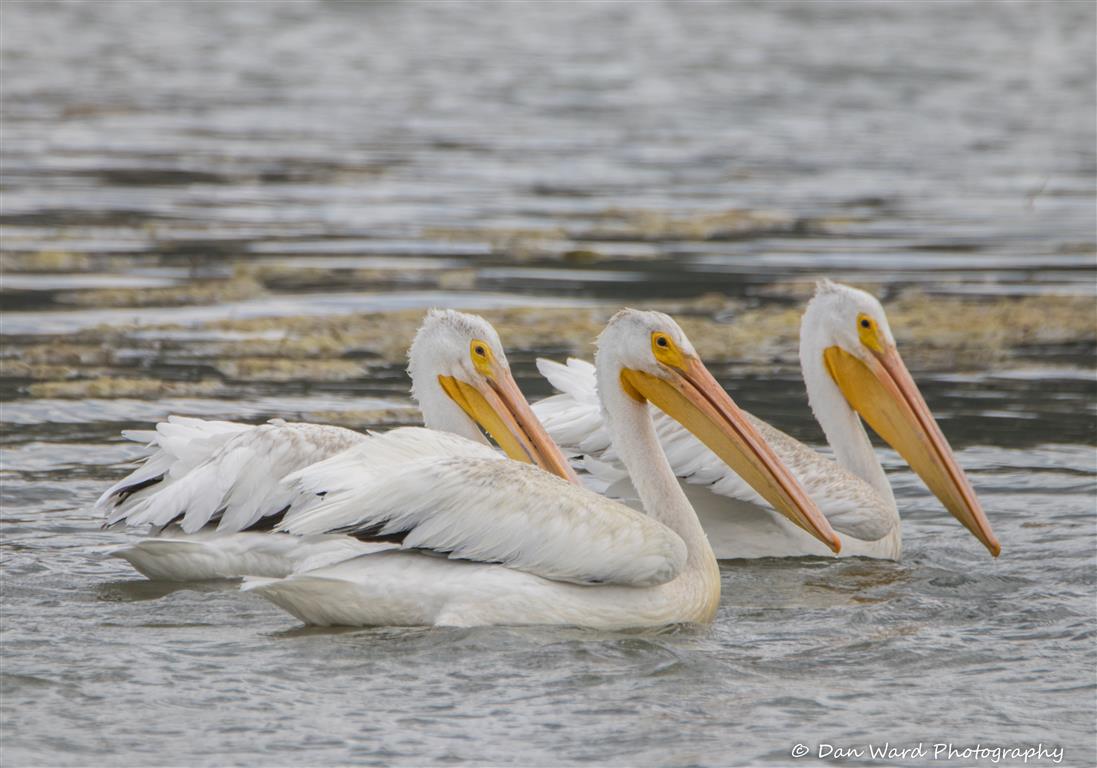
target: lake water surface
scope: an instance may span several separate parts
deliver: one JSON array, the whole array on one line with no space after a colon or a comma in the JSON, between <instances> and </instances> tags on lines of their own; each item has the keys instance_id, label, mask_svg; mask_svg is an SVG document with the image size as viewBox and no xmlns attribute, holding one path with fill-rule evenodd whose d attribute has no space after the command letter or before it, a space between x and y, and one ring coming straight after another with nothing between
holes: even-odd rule
<instances>
[{"instance_id":1,"label":"lake water surface","mask_svg":"<svg viewBox=\"0 0 1097 768\"><path fill-rule=\"evenodd\" d=\"M1004 545L996 561L948 515L893 452L881 450L905 520L903 562L797 560L724 563L722 606L714 625L612 635L571 629L311 630L232 583L150 584L108 553L140 534L100 530L89 505L140 451L117 433L177 413L238 420L315 419L361 427L410 419L399 360L371 349L340 350L313 370L279 347L282 325L447 304L472 309L615 306L628 301L687 302L718 292L743 309L798 307L803 281L824 275L872 286L885 300L911 290L998 307L1023 295L1056 303L1095 295L1095 11L1090 3L301 3L5 3L1 10L3 395L0 761L5 765L717 765L790 764L794 745L1034 745L1063 747L1063 765L1097 764L1097 427L1093 329L1045 343L1041 334L1003 354L951 358L913 370ZM816 446L821 441L788 354L768 367L733 349L713 367L740 404ZM528 395L548 394L532 360L574 348L565 340L517 344L510 362Z\"/></svg>"}]
</instances>

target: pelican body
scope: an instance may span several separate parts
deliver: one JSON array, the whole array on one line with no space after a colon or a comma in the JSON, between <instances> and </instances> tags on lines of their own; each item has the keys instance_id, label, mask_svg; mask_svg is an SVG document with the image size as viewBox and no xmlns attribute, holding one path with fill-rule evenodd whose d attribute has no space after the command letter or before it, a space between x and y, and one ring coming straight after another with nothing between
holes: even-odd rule
<instances>
[{"instance_id":1,"label":"pelican body","mask_svg":"<svg viewBox=\"0 0 1097 768\"><path fill-rule=\"evenodd\" d=\"M876 299L863 291L823 280L806 308L801 324L800 357L809 403L835 455L830 459L750 414L744 414L811 496L841 536L841 555L899 560L901 553L901 525L895 497L862 423L862 418L911 465L945 507L997 557L1000 547L971 486L898 353L884 310ZM657 434L720 559L828 555L827 547L775 511L708 445L671 420L655 416ZM565 365L539 359L539 369L561 393L535 404L534 409L551 436L586 469L606 482L608 494L630 501L636 493L620 468L621 455L598 407L594 368L574 358Z\"/></svg>"},{"instance_id":2,"label":"pelican body","mask_svg":"<svg viewBox=\"0 0 1097 768\"><path fill-rule=\"evenodd\" d=\"M297 472L288 480L307 493L323 493L322 503L287 514L278 527L301 536L347 531L400 539L400 549L362 556L281 579L249 579L243 584L307 623L322 625L571 625L607 629L712 621L719 602L720 576L715 555L657 440L648 402L719 447L721 458L733 465L774 508L838 548L838 539L805 493L702 364L678 324L662 313L622 310L599 336L597 359L598 390L621 460L633 477L643 513L527 464L504 460L479 444L450 435L434 456L403 461L398 443L416 440L416 431L398 430L371 438L342 454Z\"/></svg>"},{"instance_id":3,"label":"pelican body","mask_svg":"<svg viewBox=\"0 0 1097 768\"><path fill-rule=\"evenodd\" d=\"M129 431L122 434L157 449L139 468L107 490L96 503L107 525L151 526L154 535L115 553L151 579L185 581L254 575L274 577L335 562L351 556L391 548L390 543L362 541L342 535L296 537L270 531L276 521L291 510L316 500L281 482L287 475L367 441L368 436L342 427L275 420L259 426L172 416L153 431ZM452 311L429 312L408 353L413 396L420 404L427 429L455 434L489 451L485 431L495 439L509 458L538 465L576 483L575 473L539 423L513 379L498 334L483 318ZM416 443L429 453L429 439Z\"/></svg>"}]
</instances>

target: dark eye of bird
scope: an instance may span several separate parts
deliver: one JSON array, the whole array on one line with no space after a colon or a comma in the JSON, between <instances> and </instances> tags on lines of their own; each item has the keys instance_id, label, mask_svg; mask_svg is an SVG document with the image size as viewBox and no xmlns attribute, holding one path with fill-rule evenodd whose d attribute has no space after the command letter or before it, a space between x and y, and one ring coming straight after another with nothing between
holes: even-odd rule
<instances>
[{"instance_id":1,"label":"dark eye of bird","mask_svg":"<svg viewBox=\"0 0 1097 768\"><path fill-rule=\"evenodd\" d=\"M475 349L476 354L482 356L485 354L485 349L481 346L477 346Z\"/></svg>"},{"instance_id":2,"label":"dark eye of bird","mask_svg":"<svg viewBox=\"0 0 1097 768\"><path fill-rule=\"evenodd\" d=\"M666 337L658 337L656 341L657 344L662 347L667 347L668 343Z\"/></svg>"},{"instance_id":3,"label":"dark eye of bird","mask_svg":"<svg viewBox=\"0 0 1097 768\"><path fill-rule=\"evenodd\" d=\"M867 329L871 326L871 322L867 319L862 319L861 321L861 325L862 327Z\"/></svg>"}]
</instances>

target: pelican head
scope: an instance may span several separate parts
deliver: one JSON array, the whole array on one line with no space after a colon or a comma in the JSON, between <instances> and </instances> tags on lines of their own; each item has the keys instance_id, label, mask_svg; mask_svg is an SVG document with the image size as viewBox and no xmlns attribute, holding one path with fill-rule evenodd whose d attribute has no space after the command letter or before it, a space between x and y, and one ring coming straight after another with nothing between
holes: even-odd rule
<instances>
[{"instance_id":1,"label":"pelican head","mask_svg":"<svg viewBox=\"0 0 1097 768\"><path fill-rule=\"evenodd\" d=\"M822 514L797 481L701 361L692 344L675 321L664 313L626 309L616 313L599 338L596 368L599 372L599 387L618 385L625 395L639 403L649 402L679 422L726 463L777 510L836 552L840 550L840 540Z\"/></svg>"},{"instance_id":2,"label":"pelican head","mask_svg":"<svg viewBox=\"0 0 1097 768\"><path fill-rule=\"evenodd\" d=\"M578 485L578 479L565 458L532 411L513 378L499 337L493 326L481 317L450 310L431 310L426 316L409 350L408 372L412 381L412 395L419 404L428 428L451 432L485 443L481 430L492 437L511 459L534 464Z\"/></svg>"},{"instance_id":3,"label":"pelican head","mask_svg":"<svg viewBox=\"0 0 1097 768\"><path fill-rule=\"evenodd\" d=\"M996 557L1000 552L1000 544L994 534L971 485L900 356L883 308L877 300L866 292L826 280L820 283L803 316L801 354L822 354L824 367L848 404L893 448L902 456L949 511ZM803 360L805 374L813 361Z\"/></svg>"}]
</instances>

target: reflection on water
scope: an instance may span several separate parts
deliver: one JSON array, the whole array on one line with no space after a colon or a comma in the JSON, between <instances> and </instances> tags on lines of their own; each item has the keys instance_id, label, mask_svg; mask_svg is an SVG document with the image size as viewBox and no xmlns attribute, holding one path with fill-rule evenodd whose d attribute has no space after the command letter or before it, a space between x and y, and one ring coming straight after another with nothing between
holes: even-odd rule
<instances>
[{"instance_id":1,"label":"reflection on water","mask_svg":"<svg viewBox=\"0 0 1097 768\"><path fill-rule=\"evenodd\" d=\"M236 591L239 586L238 582L230 581L191 582L184 584L169 582L156 582L143 579L130 579L103 583L96 588L97 599L107 602L138 602L148 600L158 600L178 592L188 591L202 593L229 590Z\"/></svg>"},{"instance_id":2,"label":"reflection on water","mask_svg":"<svg viewBox=\"0 0 1097 768\"><path fill-rule=\"evenodd\" d=\"M786 765L793 743L1057 743L1074 766L1092 761L1097 627L1095 548L1094 278L1095 78L1094 8L1084 3L497 4L316 3L7 3L0 7L3 203L0 219L4 348L0 520L4 596L0 715L6 764L420 764ZM180 586L146 583L110 553L138 534L100 530L88 506L138 453L117 431L179 414L258 421L276 416L365 427L415 422L400 361L410 315L433 303L494 310L505 320L517 380L532 397L549 393L532 360L587 351L599 311L646 298L689 318L717 358L713 368L743 406L813 444L821 442L795 369L792 316L810 279L822 274L873 286L903 318L904 352L1005 546L993 562L890 451L881 452L904 514L904 562L761 561L724 563L722 610L713 626L609 634L567 629L308 629L228 582Z\"/></svg>"}]
</instances>

